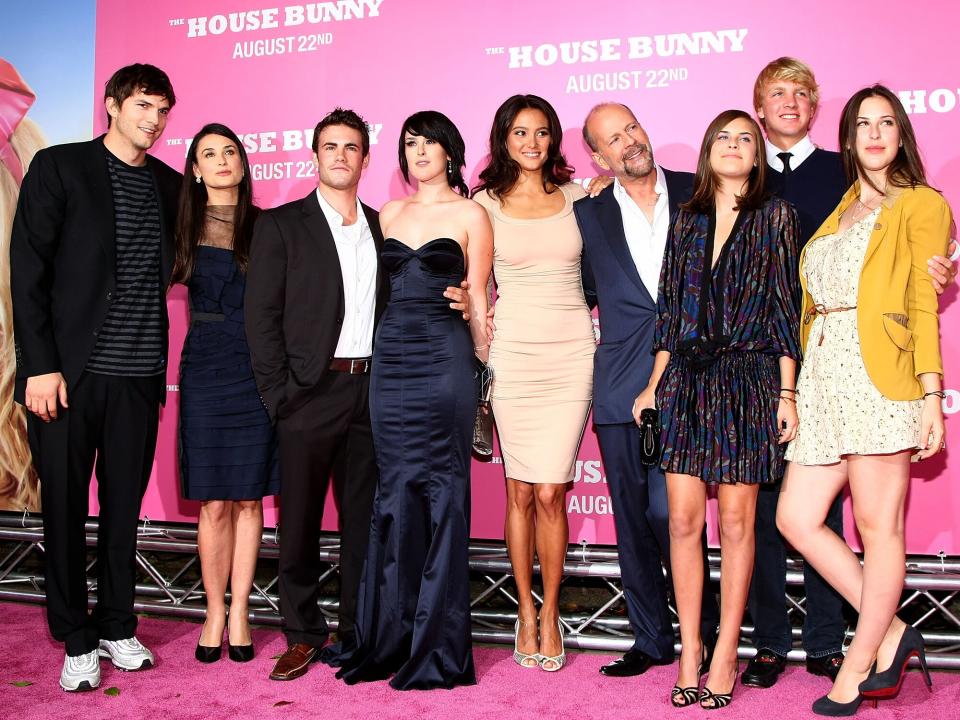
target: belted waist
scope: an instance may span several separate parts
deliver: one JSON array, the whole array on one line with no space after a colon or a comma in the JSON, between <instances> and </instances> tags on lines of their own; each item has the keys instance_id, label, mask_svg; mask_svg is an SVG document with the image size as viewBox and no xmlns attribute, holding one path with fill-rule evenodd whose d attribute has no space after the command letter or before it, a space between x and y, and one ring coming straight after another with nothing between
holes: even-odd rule
<instances>
[{"instance_id":1,"label":"belted waist","mask_svg":"<svg viewBox=\"0 0 960 720\"><path fill-rule=\"evenodd\" d=\"M804 320L804 324L808 324L816 315L823 315L825 316L831 313L855 310L857 306L841 306L829 308L822 304L814 304L808 311Z\"/></svg>"},{"instance_id":2,"label":"belted waist","mask_svg":"<svg viewBox=\"0 0 960 720\"><path fill-rule=\"evenodd\" d=\"M370 372L372 358L367 357L365 358L333 358L330 362L328 367L330 371L343 372L354 375L361 374L366 374Z\"/></svg>"},{"instance_id":3,"label":"belted waist","mask_svg":"<svg viewBox=\"0 0 960 720\"><path fill-rule=\"evenodd\" d=\"M220 313L198 312L191 312L190 317L191 322L196 323L224 322L226 318L224 314Z\"/></svg>"}]
</instances>

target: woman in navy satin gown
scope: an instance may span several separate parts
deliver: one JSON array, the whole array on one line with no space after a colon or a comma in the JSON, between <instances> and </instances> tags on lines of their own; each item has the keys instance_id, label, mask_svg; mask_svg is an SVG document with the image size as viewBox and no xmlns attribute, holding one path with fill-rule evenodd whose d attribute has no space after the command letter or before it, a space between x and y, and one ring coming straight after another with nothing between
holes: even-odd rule
<instances>
[{"instance_id":1,"label":"woman in navy satin gown","mask_svg":"<svg viewBox=\"0 0 960 720\"><path fill-rule=\"evenodd\" d=\"M477 399L472 353L486 361L487 343L483 324L487 309L485 291L492 264L492 234L485 210L468 198L463 178L464 143L454 124L442 114L427 110L407 118L399 144L400 168L407 182L411 174L418 182L417 191L409 197L388 203L379 214L385 237L381 263L390 276L391 298L375 338L371 386L371 419L380 474L365 570L359 593L357 620L358 649L343 659L338 676L348 683L391 678L390 685L398 690L445 688L476 683L471 644L468 555L471 442ZM458 285L465 275L470 283L471 319L468 327L442 296L445 287Z\"/></svg>"}]
</instances>

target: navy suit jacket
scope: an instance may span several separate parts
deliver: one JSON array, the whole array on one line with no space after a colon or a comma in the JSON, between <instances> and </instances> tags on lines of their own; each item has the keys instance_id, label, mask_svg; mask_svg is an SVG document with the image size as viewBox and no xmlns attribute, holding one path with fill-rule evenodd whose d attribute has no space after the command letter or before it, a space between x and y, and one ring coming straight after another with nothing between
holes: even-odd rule
<instances>
[{"instance_id":1,"label":"navy suit jacket","mask_svg":"<svg viewBox=\"0 0 960 720\"><path fill-rule=\"evenodd\" d=\"M647 385L653 366L652 348L656 318L656 301L643 285L627 246L620 207L610 185L595 198L584 198L573 204L583 243L581 270L585 296L589 305L599 307L601 338L594 360L593 415L595 424L609 424L633 422L632 407L634 399ZM679 203L689 200L693 185L693 174L663 169L666 181L671 223L675 218Z\"/></svg>"}]
</instances>

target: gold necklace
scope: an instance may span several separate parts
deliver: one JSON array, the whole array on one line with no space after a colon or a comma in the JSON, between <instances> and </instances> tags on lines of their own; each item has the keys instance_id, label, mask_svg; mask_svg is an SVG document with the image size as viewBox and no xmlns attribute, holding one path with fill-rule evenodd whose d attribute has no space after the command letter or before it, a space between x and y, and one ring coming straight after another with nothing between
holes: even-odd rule
<instances>
[{"instance_id":1,"label":"gold necklace","mask_svg":"<svg viewBox=\"0 0 960 720\"><path fill-rule=\"evenodd\" d=\"M855 207L853 208L852 217L853 222L855 223L865 217L876 209L876 207L872 207L864 202L858 197L855 202ZM863 212L858 212L857 206L863 210Z\"/></svg>"}]
</instances>

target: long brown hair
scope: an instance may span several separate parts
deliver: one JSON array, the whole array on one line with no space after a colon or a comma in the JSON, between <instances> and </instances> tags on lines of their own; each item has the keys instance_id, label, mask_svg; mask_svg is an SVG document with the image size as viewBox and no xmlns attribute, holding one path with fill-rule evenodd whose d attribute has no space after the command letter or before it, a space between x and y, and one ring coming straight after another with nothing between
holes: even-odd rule
<instances>
[{"instance_id":1,"label":"long brown hair","mask_svg":"<svg viewBox=\"0 0 960 720\"><path fill-rule=\"evenodd\" d=\"M887 100L892 107L896 124L899 132L901 144L896 155L887 170L888 183L898 187L915 187L919 185L928 185L922 161L911 122L898 97L886 87L878 84L858 90L847 102L842 112L839 130L839 146L841 150L844 169L850 184L860 178L875 190L883 194L882 189L876 187L866 174L856 151L857 122L862 102L869 97L879 97Z\"/></svg>"},{"instance_id":2,"label":"long brown hair","mask_svg":"<svg viewBox=\"0 0 960 720\"><path fill-rule=\"evenodd\" d=\"M200 140L207 135L218 135L232 142L237 148L242 162L243 174L239 187L238 200L234 217L233 257L240 270L246 272L254 223L258 210L253 204L253 196L250 166L245 149L236 134L226 126L218 123L204 125L194 137L188 150L180 192L176 236L176 250L174 267L171 278L171 283L187 283L192 275L196 249L202 239L208 195L205 183L195 181L193 166L196 161Z\"/></svg>"},{"instance_id":3,"label":"long brown hair","mask_svg":"<svg viewBox=\"0 0 960 720\"><path fill-rule=\"evenodd\" d=\"M766 152L761 129L751 115L741 110L731 109L722 112L710 123L704 135L699 153L693 195L689 201L680 205L681 208L700 213L710 212L713 208L716 190L719 184L716 174L710 164L710 154L718 133L728 124L737 119L744 119L750 124L756 145L756 161L747 180L747 189L744 195L736 195L737 209L756 209L762 206L768 194L765 189L766 175Z\"/></svg>"},{"instance_id":4,"label":"long brown hair","mask_svg":"<svg viewBox=\"0 0 960 720\"><path fill-rule=\"evenodd\" d=\"M490 132L489 143L490 153L486 167L479 174L480 181L472 190L471 196L485 189L489 194L500 197L512 190L520 176L520 167L510 156L506 146L506 142L516 117L522 110L532 109L541 111L547 119L550 141L547 151L547 158L542 169L542 183L545 191L552 192L550 185L558 187L569 182L575 169L567 163L561 149L563 130L556 112L549 102L537 95L518 95L510 97L497 109Z\"/></svg>"}]
</instances>

